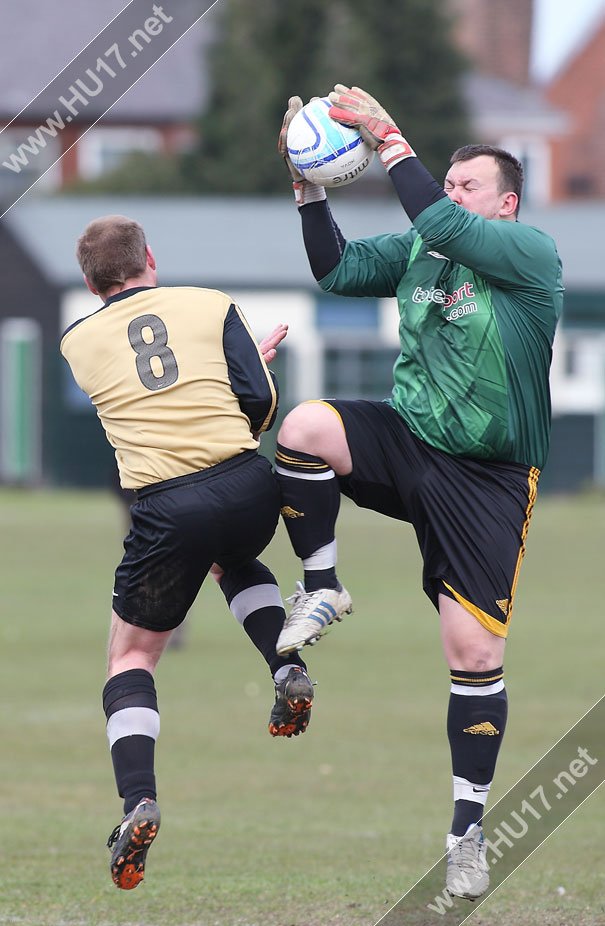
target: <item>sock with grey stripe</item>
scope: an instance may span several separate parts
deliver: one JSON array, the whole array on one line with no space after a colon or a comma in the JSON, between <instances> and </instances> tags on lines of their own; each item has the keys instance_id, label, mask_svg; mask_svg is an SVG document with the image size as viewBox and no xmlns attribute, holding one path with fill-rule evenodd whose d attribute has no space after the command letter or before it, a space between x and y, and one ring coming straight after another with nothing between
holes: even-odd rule
<instances>
[{"instance_id":1,"label":"sock with grey stripe","mask_svg":"<svg viewBox=\"0 0 605 926\"><path fill-rule=\"evenodd\" d=\"M452 760L454 795L454 815L450 832L461 837L472 823L480 823L494 774L498 755L507 720L507 695L503 679L503 668L499 667L485 672L470 672L459 670L451 670L451 688L447 721L447 728Z\"/></svg>"},{"instance_id":2,"label":"sock with grey stripe","mask_svg":"<svg viewBox=\"0 0 605 926\"><path fill-rule=\"evenodd\" d=\"M249 637L266 661L273 677L285 666L297 665L306 669L306 665L297 652L289 654L286 658L276 655L276 644L284 623L285 611L276 579L268 568L257 559L240 567L227 568L220 582L220 586L230 609Z\"/></svg>"},{"instance_id":3,"label":"sock with grey stripe","mask_svg":"<svg viewBox=\"0 0 605 926\"><path fill-rule=\"evenodd\" d=\"M159 733L159 715L154 681L152 675L144 669L133 669L118 674L107 681L103 691L103 705L107 721L107 730L118 793L124 800L124 813L128 814L144 797L156 799L157 795L154 768L154 756L155 742Z\"/></svg>"}]
</instances>

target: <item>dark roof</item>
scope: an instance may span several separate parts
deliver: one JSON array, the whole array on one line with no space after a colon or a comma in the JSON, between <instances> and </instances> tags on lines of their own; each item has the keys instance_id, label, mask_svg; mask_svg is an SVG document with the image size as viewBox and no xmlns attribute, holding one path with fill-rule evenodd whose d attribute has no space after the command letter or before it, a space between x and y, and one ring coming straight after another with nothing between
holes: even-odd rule
<instances>
[{"instance_id":1,"label":"dark roof","mask_svg":"<svg viewBox=\"0 0 605 926\"><path fill-rule=\"evenodd\" d=\"M117 213L129 215L142 223L157 259L161 280L165 285L188 284L230 289L241 287L296 289L315 287L303 249L299 217L289 196L271 198L249 197L130 197L28 197L14 207L3 220L50 280L62 287L80 285L81 277L74 253L76 239L90 220L101 215ZM559 205L522 209L521 220L553 235L563 262L565 284L568 288L605 291L605 267L602 230L605 226L605 203ZM396 200L360 200L346 192L330 194L333 211L345 237L352 238L406 230L410 223Z\"/></svg>"},{"instance_id":2,"label":"dark roof","mask_svg":"<svg viewBox=\"0 0 605 926\"><path fill-rule=\"evenodd\" d=\"M0 58L0 120L13 118L125 7L125 0L97 0L93 3L64 0L51 4L33 0L6 3L2 13L3 48ZM206 99L207 79L204 71L205 49L216 29L219 4L214 7L123 96L104 117L105 122L129 121L153 123L187 121L199 114ZM472 72L464 81L463 89L470 112L475 117L478 131L505 130L531 128L535 131L561 131L561 115L546 102L538 88L520 88L506 81ZM179 5L190 4L203 8L201 0L179 0ZM46 118L49 114L47 104L35 117ZM131 27L125 22L125 36Z\"/></svg>"},{"instance_id":3,"label":"dark roof","mask_svg":"<svg viewBox=\"0 0 605 926\"><path fill-rule=\"evenodd\" d=\"M19 113L126 6L126 0L97 0L93 3L74 0L61 0L54 4L31 0L19 0L4 5L2 12L2 53L0 57L0 120L9 120ZM203 46L211 36L213 11L211 10L130 89L107 114L106 121L187 121L200 111L203 101ZM33 114L45 119L49 114L46 106L43 112ZM181 4L197 0L178 0Z\"/></svg>"}]
</instances>

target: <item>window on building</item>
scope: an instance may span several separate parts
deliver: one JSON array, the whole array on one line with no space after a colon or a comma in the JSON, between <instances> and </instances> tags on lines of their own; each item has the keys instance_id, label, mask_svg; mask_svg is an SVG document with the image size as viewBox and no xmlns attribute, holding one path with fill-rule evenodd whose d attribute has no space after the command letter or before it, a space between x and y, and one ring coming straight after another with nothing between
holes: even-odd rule
<instances>
[{"instance_id":1,"label":"window on building","mask_svg":"<svg viewBox=\"0 0 605 926\"><path fill-rule=\"evenodd\" d=\"M584 174L577 173L566 176L566 188L569 195L573 197L586 197L594 195L596 190L595 178L589 174L583 173Z\"/></svg>"},{"instance_id":2,"label":"window on building","mask_svg":"<svg viewBox=\"0 0 605 926\"><path fill-rule=\"evenodd\" d=\"M12 165L0 173L0 199L9 199L27 189L38 180L37 191L55 189L60 184L60 170L58 166L51 168L61 155L60 140L41 135L45 142L44 147L37 145L36 155L19 147L28 143L29 135L36 137L36 131L33 127L6 128L0 131L0 164Z\"/></svg>"},{"instance_id":3,"label":"window on building","mask_svg":"<svg viewBox=\"0 0 605 926\"><path fill-rule=\"evenodd\" d=\"M317 328L321 331L354 329L358 331L363 330L374 332L378 325L378 300L369 298L352 298L329 295L327 296L318 296L316 304L316 320Z\"/></svg>"},{"instance_id":4,"label":"window on building","mask_svg":"<svg viewBox=\"0 0 605 926\"><path fill-rule=\"evenodd\" d=\"M115 128L102 127L92 129L80 140L78 152L80 176L85 179L92 179L119 167L128 156L136 152L156 152L161 149L162 139L161 133L155 129Z\"/></svg>"},{"instance_id":5,"label":"window on building","mask_svg":"<svg viewBox=\"0 0 605 926\"><path fill-rule=\"evenodd\" d=\"M340 398L362 398L374 400L381 400L389 396L392 388L392 367L398 355L398 349L393 347L351 345L347 346L330 346L326 348L324 362L324 393L327 397Z\"/></svg>"},{"instance_id":6,"label":"window on building","mask_svg":"<svg viewBox=\"0 0 605 926\"><path fill-rule=\"evenodd\" d=\"M578 371L578 353L576 347L572 340L571 344L566 341L563 354L563 367L564 375L568 377L577 375Z\"/></svg>"},{"instance_id":7,"label":"window on building","mask_svg":"<svg viewBox=\"0 0 605 926\"><path fill-rule=\"evenodd\" d=\"M530 205L541 205L549 201L550 194L551 159L549 147L544 138L537 136L511 136L503 137L499 142L499 146L509 151L523 164L524 176L523 203Z\"/></svg>"}]
</instances>

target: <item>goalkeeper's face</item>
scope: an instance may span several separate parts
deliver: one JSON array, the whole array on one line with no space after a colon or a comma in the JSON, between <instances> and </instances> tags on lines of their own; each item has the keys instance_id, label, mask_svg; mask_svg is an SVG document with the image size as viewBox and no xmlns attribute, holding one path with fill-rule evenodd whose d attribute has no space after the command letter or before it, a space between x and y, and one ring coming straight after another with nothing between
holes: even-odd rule
<instances>
[{"instance_id":1,"label":"goalkeeper's face","mask_svg":"<svg viewBox=\"0 0 605 926\"><path fill-rule=\"evenodd\" d=\"M487 219L514 219L517 202L516 193L501 191L501 176L499 167L495 159L488 155L482 155L468 160L455 162L450 168L445 178L444 189L450 199L469 211L482 216Z\"/></svg>"}]
</instances>

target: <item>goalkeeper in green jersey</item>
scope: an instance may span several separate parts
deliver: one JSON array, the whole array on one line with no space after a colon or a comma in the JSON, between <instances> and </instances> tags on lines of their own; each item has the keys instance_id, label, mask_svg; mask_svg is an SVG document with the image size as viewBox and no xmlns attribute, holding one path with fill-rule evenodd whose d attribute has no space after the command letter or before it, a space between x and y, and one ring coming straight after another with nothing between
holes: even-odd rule
<instances>
[{"instance_id":1,"label":"goalkeeper in green jersey","mask_svg":"<svg viewBox=\"0 0 605 926\"><path fill-rule=\"evenodd\" d=\"M276 466L282 494L282 514L295 552L305 569L276 648L282 655L317 641L329 624L352 611L351 597L337 578L335 528L341 491L359 505L412 524L423 556L423 588L439 612L444 653L452 676L447 725L452 760L454 813L446 843L448 855L447 888L453 894L475 900L489 885L481 823L508 714L502 659L539 476L547 455L550 426L549 366L555 329L562 305L561 264L553 241L543 232L517 222L523 179L522 166L510 153L490 146L471 145L455 151L443 187L429 174L387 112L363 90L337 85L331 95L330 117L358 129L379 156L414 227L406 233L346 241L331 214L323 187L305 181L287 158L286 129L303 101L291 97L278 143L292 176L310 267L322 290L355 297L398 298L400 353L394 366L392 393L385 402L328 400L301 404L286 417L278 436Z\"/></svg>"}]
</instances>

